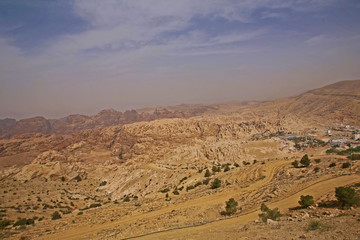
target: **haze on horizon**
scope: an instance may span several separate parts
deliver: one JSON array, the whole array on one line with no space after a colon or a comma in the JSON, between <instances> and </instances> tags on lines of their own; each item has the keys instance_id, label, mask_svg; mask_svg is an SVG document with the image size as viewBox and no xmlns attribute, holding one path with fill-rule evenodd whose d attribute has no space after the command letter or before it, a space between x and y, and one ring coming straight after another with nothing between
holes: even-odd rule
<instances>
[{"instance_id":1,"label":"haze on horizon","mask_svg":"<svg viewBox=\"0 0 360 240\"><path fill-rule=\"evenodd\" d=\"M0 117L22 118L40 115L49 118L59 118L72 113L95 114L101 109L112 108L119 110L156 106L163 106L187 103L203 103L239 100L261 100L289 96L342 80L360 79L360 3L356 0L341 1L337 0L245 0L241 1L225 0L135 0L53 0L0 0Z\"/></svg>"}]
</instances>

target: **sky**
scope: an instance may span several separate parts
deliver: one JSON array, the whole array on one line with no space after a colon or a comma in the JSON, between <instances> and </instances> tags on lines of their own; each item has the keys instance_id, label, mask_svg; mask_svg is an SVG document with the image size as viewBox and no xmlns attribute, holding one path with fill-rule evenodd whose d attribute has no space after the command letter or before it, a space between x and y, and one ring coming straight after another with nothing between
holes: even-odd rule
<instances>
[{"instance_id":1,"label":"sky","mask_svg":"<svg viewBox=\"0 0 360 240\"><path fill-rule=\"evenodd\" d=\"M356 0L30 0L0 0L0 118L23 118L37 116L57 118L76 113L92 115L103 109L111 108L122 111L136 108L195 103L211 103L238 100L264 100L295 95L305 91L339 81L360 79L360 1Z\"/></svg>"}]
</instances>

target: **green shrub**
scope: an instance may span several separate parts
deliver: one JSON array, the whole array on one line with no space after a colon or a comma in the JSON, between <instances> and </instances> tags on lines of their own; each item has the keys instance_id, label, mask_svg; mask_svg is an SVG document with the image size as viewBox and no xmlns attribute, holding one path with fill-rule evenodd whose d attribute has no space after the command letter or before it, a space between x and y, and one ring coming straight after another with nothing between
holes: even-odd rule
<instances>
[{"instance_id":1,"label":"green shrub","mask_svg":"<svg viewBox=\"0 0 360 240\"><path fill-rule=\"evenodd\" d=\"M162 193L166 193L170 191L170 189L169 188L165 188L165 189L159 191Z\"/></svg>"},{"instance_id":2,"label":"green shrub","mask_svg":"<svg viewBox=\"0 0 360 240\"><path fill-rule=\"evenodd\" d=\"M20 219L13 224L14 227L17 226L29 225L34 224L34 219L30 219L22 218Z\"/></svg>"},{"instance_id":3,"label":"green shrub","mask_svg":"<svg viewBox=\"0 0 360 240\"><path fill-rule=\"evenodd\" d=\"M210 177L211 174L209 170L207 168L204 176L205 177Z\"/></svg>"},{"instance_id":4,"label":"green shrub","mask_svg":"<svg viewBox=\"0 0 360 240\"><path fill-rule=\"evenodd\" d=\"M360 154L351 154L348 158L351 160L360 160Z\"/></svg>"},{"instance_id":5,"label":"green shrub","mask_svg":"<svg viewBox=\"0 0 360 240\"><path fill-rule=\"evenodd\" d=\"M211 178L208 178L203 180L203 184L206 185L209 183L210 179Z\"/></svg>"},{"instance_id":6,"label":"green shrub","mask_svg":"<svg viewBox=\"0 0 360 240\"><path fill-rule=\"evenodd\" d=\"M34 224L34 219L27 219L26 225Z\"/></svg>"},{"instance_id":7,"label":"green shrub","mask_svg":"<svg viewBox=\"0 0 360 240\"><path fill-rule=\"evenodd\" d=\"M185 177L181 179L180 182L181 183L187 179L189 177Z\"/></svg>"},{"instance_id":8,"label":"green shrub","mask_svg":"<svg viewBox=\"0 0 360 240\"><path fill-rule=\"evenodd\" d=\"M292 165L296 168L300 167L299 166L299 161L295 160L296 161L292 162Z\"/></svg>"},{"instance_id":9,"label":"green shrub","mask_svg":"<svg viewBox=\"0 0 360 240\"><path fill-rule=\"evenodd\" d=\"M83 215L83 212L81 211L76 214L78 215Z\"/></svg>"},{"instance_id":10,"label":"green shrub","mask_svg":"<svg viewBox=\"0 0 360 240\"><path fill-rule=\"evenodd\" d=\"M336 149L333 148L326 150L326 154L332 154L333 153L337 154L339 151Z\"/></svg>"},{"instance_id":11,"label":"green shrub","mask_svg":"<svg viewBox=\"0 0 360 240\"><path fill-rule=\"evenodd\" d=\"M233 199L235 198L230 198L227 202L226 200L226 205L225 210L226 208L226 214L229 215L234 214L237 210L238 202Z\"/></svg>"},{"instance_id":12,"label":"green shrub","mask_svg":"<svg viewBox=\"0 0 360 240\"><path fill-rule=\"evenodd\" d=\"M82 179L79 175L75 177L75 180L78 182L80 182Z\"/></svg>"},{"instance_id":13,"label":"green shrub","mask_svg":"<svg viewBox=\"0 0 360 240\"><path fill-rule=\"evenodd\" d=\"M344 169L347 168L348 168L352 165L348 162L346 162L342 164L342 168Z\"/></svg>"},{"instance_id":14,"label":"green shrub","mask_svg":"<svg viewBox=\"0 0 360 240\"><path fill-rule=\"evenodd\" d=\"M130 197L128 196L126 196L123 200L123 202L129 202L130 201Z\"/></svg>"},{"instance_id":15,"label":"green shrub","mask_svg":"<svg viewBox=\"0 0 360 240\"><path fill-rule=\"evenodd\" d=\"M3 219L5 220L1 220L0 223L0 229L2 229L11 224L11 221L7 219Z\"/></svg>"},{"instance_id":16,"label":"green shrub","mask_svg":"<svg viewBox=\"0 0 360 240\"><path fill-rule=\"evenodd\" d=\"M355 205L359 203L360 199L358 195L353 188L349 187L337 187L335 191L336 194L335 195L336 197L343 206L351 206Z\"/></svg>"},{"instance_id":17,"label":"green shrub","mask_svg":"<svg viewBox=\"0 0 360 240\"><path fill-rule=\"evenodd\" d=\"M89 208L96 208L101 206L101 204L99 203L93 203L91 204L90 204Z\"/></svg>"},{"instance_id":18,"label":"green shrub","mask_svg":"<svg viewBox=\"0 0 360 240\"><path fill-rule=\"evenodd\" d=\"M179 192L176 188L173 192L174 195L179 195Z\"/></svg>"},{"instance_id":19,"label":"green shrub","mask_svg":"<svg viewBox=\"0 0 360 240\"><path fill-rule=\"evenodd\" d=\"M212 169L213 172L220 172L221 171L221 167L213 166Z\"/></svg>"},{"instance_id":20,"label":"green shrub","mask_svg":"<svg viewBox=\"0 0 360 240\"><path fill-rule=\"evenodd\" d=\"M300 161L300 162L303 166L308 167L310 165L311 161L308 156L309 155L305 154Z\"/></svg>"},{"instance_id":21,"label":"green shrub","mask_svg":"<svg viewBox=\"0 0 360 240\"><path fill-rule=\"evenodd\" d=\"M194 185L194 187L198 187L199 186L203 184L201 183L203 182L199 181Z\"/></svg>"},{"instance_id":22,"label":"green shrub","mask_svg":"<svg viewBox=\"0 0 360 240\"><path fill-rule=\"evenodd\" d=\"M215 178L211 185L211 189L215 189L220 187L221 185L221 179L220 181L217 177L216 180Z\"/></svg>"},{"instance_id":23,"label":"green shrub","mask_svg":"<svg viewBox=\"0 0 360 240\"><path fill-rule=\"evenodd\" d=\"M225 168L224 167L224 172L226 172L230 170L230 168L227 164Z\"/></svg>"},{"instance_id":24,"label":"green shrub","mask_svg":"<svg viewBox=\"0 0 360 240\"><path fill-rule=\"evenodd\" d=\"M321 161L321 159L315 159L316 164L317 163L320 163Z\"/></svg>"},{"instance_id":25,"label":"green shrub","mask_svg":"<svg viewBox=\"0 0 360 240\"><path fill-rule=\"evenodd\" d=\"M100 184L100 186L105 186L107 183L107 181L102 181Z\"/></svg>"},{"instance_id":26,"label":"green shrub","mask_svg":"<svg viewBox=\"0 0 360 240\"><path fill-rule=\"evenodd\" d=\"M27 221L27 219L26 218L22 218L18 220L13 224L14 228L15 226L19 226L26 225Z\"/></svg>"},{"instance_id":27,"label":"green shrub","mask_svg":"<svg viewBox=\"0 0 360 240\"><path fill-rule=\"evenodd\" d=\"M262 221L266 222L268 218L269 219L276 221L280 219L279 218L283 215L279 212L278 208L270 209L263 203L261 206L261 211L264 213L259 214L259 216L262 220Z\"/></svg>"},{"instance_id":28,"label":"green shrub","mask_svg":"<svg viewBox=\"0 0 360 240\"><path fill-rule=\"evenodd\" d=\"M335 164L334 162L330 164L329 167L331 168L336 166L336 162Z\"/></svg>"},{"instance_id":29,"label":"green shrub","mask_svg":"<svg viewBox=\"0 0 360 240\"><path fill-rule=\"evenodd\" d=\"M314 169L315 173L319 172L320 168L319 167L315 167Z\"/></svg>"},{"instance_id":30,"label":"green shrub","mask_svg":"<svg viewBox=\"0 0 360 240\"><path fill-rule=\"evenodd\" d=\"M56 220L61 218L61 216L58 211L56 211L51 215L52 219L52 220Z\"/></svg>"},{"instance_id":31,"label":"green shrub","mask_svg":"<svg viewBox=\"0 0 360 240\"><path fill-rule=\"evenodd\" d=\"M306 208L314 204L314 201L313 196L309 195L303 196L305 195L301 195L300 200L298 203L303 207Z\"/></svg>"}]
</instances>

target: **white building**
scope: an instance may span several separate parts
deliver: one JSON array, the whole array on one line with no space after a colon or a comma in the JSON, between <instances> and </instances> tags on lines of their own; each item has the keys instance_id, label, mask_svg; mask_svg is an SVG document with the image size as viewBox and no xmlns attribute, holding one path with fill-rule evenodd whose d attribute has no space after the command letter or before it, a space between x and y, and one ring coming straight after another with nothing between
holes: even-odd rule
<instances>
[{"instance_id":1,"label":"white building","mask_svg":"<svg viewBox=\"0 0 360 240\"><path fill-rule=\"evenodd\" d=\"M347 144L350 142L345 138L334 138L330 140L330 143L333 145L338 145Z\"/></svg>"}]
</instances>

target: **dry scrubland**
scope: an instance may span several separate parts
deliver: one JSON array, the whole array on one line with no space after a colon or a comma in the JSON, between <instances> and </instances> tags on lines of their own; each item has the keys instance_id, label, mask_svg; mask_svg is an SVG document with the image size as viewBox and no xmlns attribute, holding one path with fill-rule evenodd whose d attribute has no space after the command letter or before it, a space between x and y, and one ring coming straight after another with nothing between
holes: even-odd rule
<instances>
[{"instance_id":1,"label":"dry scrubland","mask_svg":"<svg viewBox=\"0 0 360 240\"><path fill-rule=\"evenodd\" d=\"M352 186L358 193L360 189L360 160L349 160L350 150L356 151L356 141L352 142L351 148L345 145L337 151L329 152L332 147L326 143L332 137L352 136L352 131L344 130L333 131L334 136L326 136L327 129L347 123L354 127L354 131L359 128L359 103L360 81L347 81L308 92L296 97L259 103L243 104L218 104L199 113L182 117L178 111L190 112L192 106L173 107L172 111L177 111L176 118L163 109L164 116L127 123L106 123L108 127L91 125L91 129L71 132L72 135L46 135L40 127L37 133L29 133L0 140L0 165L1 189L0 194L1 238L8 239L124 239L128 238L145 239L360 239L360 212L358 207L342 207L335 196L335 187ZM278 207L282 215L278 221L265 223L259 221L260 206L263 202L272 209ZM300 195L312 195L315 202L310 208L299 208ZM226 203L231 198L238 202L237 211L232 214L224 214ZM299 167L294 167L294 161L300 161L305 154L310 158L309 166L299 163ZM145 109L141 114L147 113L152 109ZM292 139L288 135L299 135ZM73 124L71 129L79 129Z\"/></svg>"}]
</instances>

